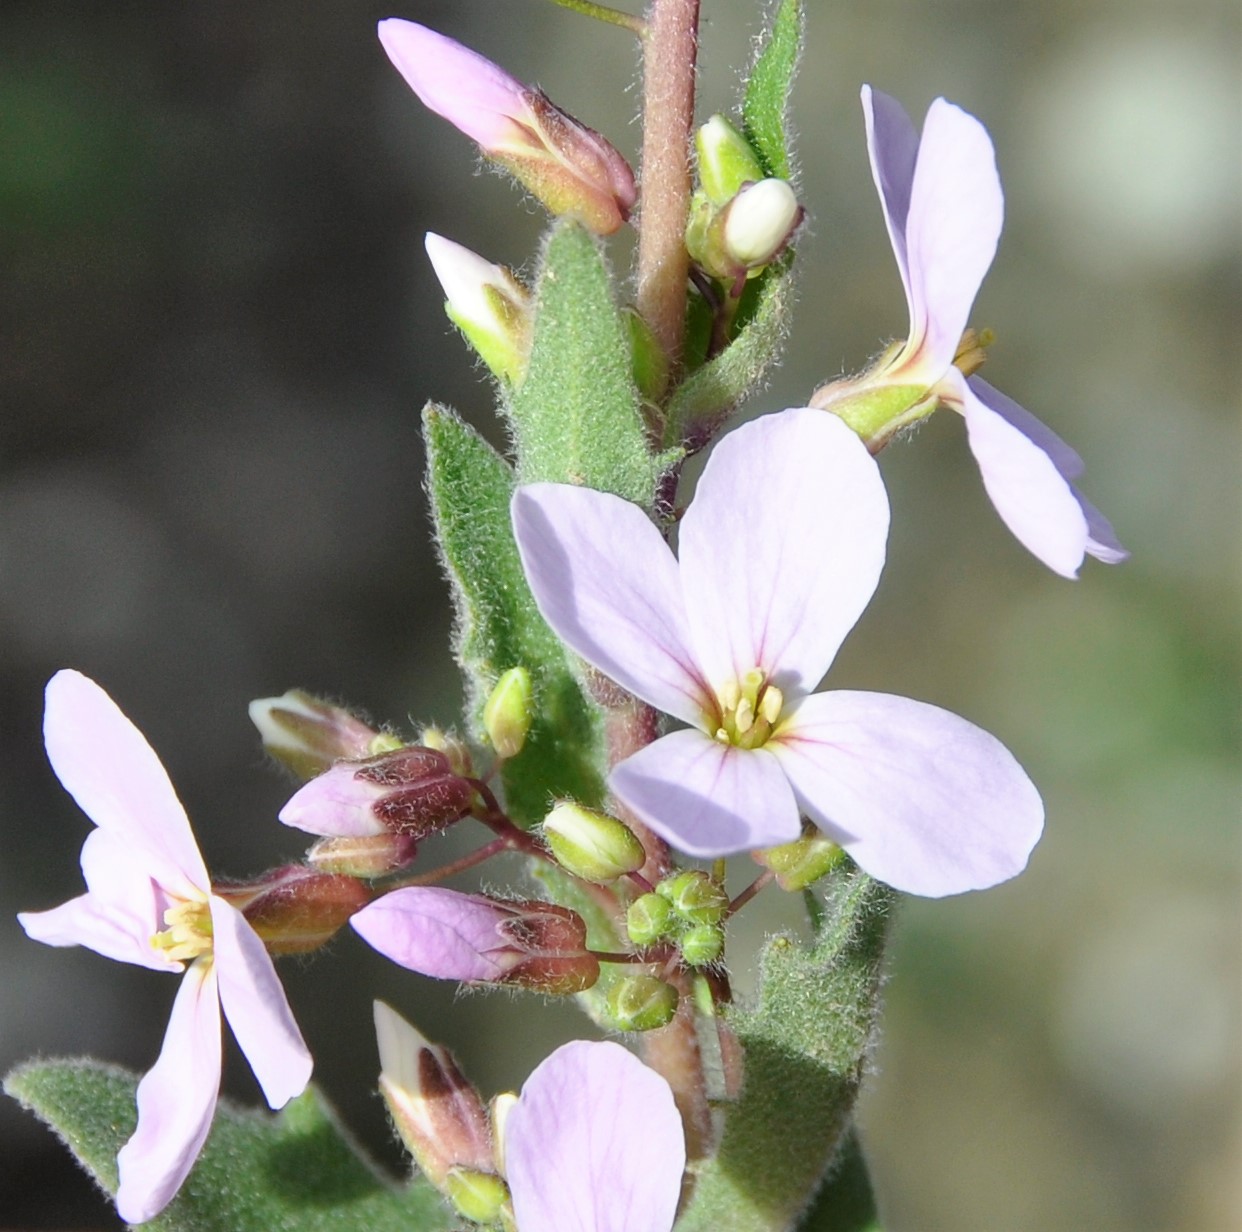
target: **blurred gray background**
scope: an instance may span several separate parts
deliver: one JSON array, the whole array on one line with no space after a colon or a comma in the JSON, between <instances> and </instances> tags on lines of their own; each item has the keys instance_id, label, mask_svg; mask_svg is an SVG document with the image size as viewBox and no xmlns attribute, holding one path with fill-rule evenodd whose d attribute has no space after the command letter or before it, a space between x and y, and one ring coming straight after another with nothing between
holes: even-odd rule
<instances>
[{"instance_id":1,"label":"blurred gray background","mask_svg":"<svg viewBox=\"0 0 1242 1232\"><path fill-rule=\"evenodd\" d=\"M1239 1227L1238 579L1239 8L1213 0L809 3L809 45L794 101L809 229L801 250L801 307L787 361L753 411L799 404L821 380L856 368L905 326L903 300L867 167L857 89L864 80L899 96L916 117L941 93L982 117L995 139L1008 202L1005 238L973 319L998 333L985 375L1068 438L1087 458L1086 492L1110 515L1134 559L1066 583L1030 559L991 514L956 420L947 413L882 457L895 508L889 569L831 682L913 695L960 712L1004 738L1045 792L1049 828L1025 876L990 893L902 906L884 1024L864 1113L867 1144L891 1232L1039 1232L1052 1228L1212 1232ZM39 737L42 683L59 666L76 666L101 681L148 735L171 771L214 871L241 875L297 855L302 844L274 821L290 786L264 764L245 714L247 700L300 685L353 702L380 720L453 722L459 704L445 592L427 537L417 411L433 396L492 431L488 388L445 319L420 239L431 228L516 267L530 261L542 219L409 94L373 35L379 16L415 17L476 46L636 155L636 76L629 36L532 0L412 1L402 8L319 0L75 3L4 1L0 27L0 684L6 746L0 776L0 1069L32 1055L90 1053L143 1070L155 1057L174 988L159 975L26 941L12 917L80 892L77 852L88 826L45 765ZM573 1008L455 991L397 970L345 935L325 954L281 968L325 1087L362 1139L395 1162L378 1098L369 1000L380 994L458 1051L485 1091L517 1085L549 1047L582 1027ZM0 1227L119 1227L49 1132L6 1099L0 1102ZM740 0L705 0L701 117L730 106L759 6ZM735 973L745 989L752 950L789 907L747 910ZM254 1080L232 1055L227 1089L254 1103Z\"/></svg>"}]
</instances>

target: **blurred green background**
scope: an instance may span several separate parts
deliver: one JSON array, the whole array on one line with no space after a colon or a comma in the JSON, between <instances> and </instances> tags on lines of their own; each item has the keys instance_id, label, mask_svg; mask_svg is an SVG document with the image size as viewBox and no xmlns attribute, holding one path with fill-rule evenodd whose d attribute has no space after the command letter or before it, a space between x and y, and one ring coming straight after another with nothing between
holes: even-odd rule
<instances>
[{"instance_id":1,"label":"blurred green background","mask_svg":"<svg viewBox=\"0 0 1242 1232\"><path fill-rule=\"evenodd\" d=\"M1025 876L988 894L903 905L863 1122L890 1232L1035 1232L1053 1228L1212 1232L1240 1227L1239 1024L1239 7L1210 0L809 3L809 43L794 102L809 226L800 251L802 301L788 358L752 411L798 405L821 380L856 368L905 325L903 301L867 166L857 89L864 80L900 97L916 117L941 93L982 117L993 134L1008 198L1005 236L973 320L998 332L985 375L1068 438L1087 459L1086 493L1111 517L1134 559L1063 582L1027 556L990 511L955 417L945 414L881 459L895 507L889 569L831 682L908 694L958 711L1005 739L1045 792L1049 828ZM298 854L301 844L273 820L290 788L264 765L244 712L247 700L298 684L359 704L378 720L454 721L460 693L446 647L451 616L426 531L417 411L434 396L493 432L487 386L446 321L420 240L431 228L516 267L530 262L542 219L412 97L378 47L373 21L392 14L420 19L483 50L636 155L636 74L629 37L533 0L411 0L404 8L323 0L151 0L100 5L4 0L0 22L0 684L6 742L0 780L0 1067L30 1056L88 1052L143 1070L157 1054L173 985L156 974L27 942L12 917L80 892L77 849L88 827L46 767L39 741L42 682L62 665L97 677L154 742L184 798L213 870L241 875ZM363 1140L395 1161L378 1098L369 999L381 995L456 1049L484 1089L516 1086L549 1047L582 1027L572 1007L456 992L397 970L345 935L327 954L282 968L324 1086ZM7 1100L0 1103L0 1225L35 1229L120 1226L51 1135ZM729 107L757 20L757 4L706 0L700 115ZM790 904L747 910L734 972L745 989L754 948ZM258 1099L245 1064L230 1056L227 1089Z\"/></svg>"}]
</instances>

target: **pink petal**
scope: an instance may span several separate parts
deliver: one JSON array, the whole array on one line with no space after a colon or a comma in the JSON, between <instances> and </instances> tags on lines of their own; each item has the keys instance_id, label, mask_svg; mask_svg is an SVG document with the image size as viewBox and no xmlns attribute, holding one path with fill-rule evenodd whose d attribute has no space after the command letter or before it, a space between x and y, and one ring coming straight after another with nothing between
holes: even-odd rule
<instances>
[{"instance_id":1,"label":"pink petal","mask_svg":"<svg viewBox=\"0 0 1242 1232\"><path fill-rule=\"evenodd\" d=\"M971 376L966 383L981 402L1019 431L1048 455L1063 478L1073 480L1084 472L1084 463L1079 454L1045 424L1019 404L978 376Z\"/></svg>"},{"instance_id":2,"label":"pink petal","mask_svg":"<svg viewBox=\"0 0 1242 1232\"><path fill-rule=\"evenodd\" d=\"M387 829L371 809L372 805L386 793L376 783L357 778L358 766L345 762L338 763L306 783L292 796L279 813L279 820L285 824L316 835L335 837L368 837L387 833Z\"/></svg>"},{"instance_id":3,"label":"pink petal","mask_svg":"<svg viewBox=\"0 0 1242 1232\"><path fill-rule=\"evenodd\" d=\"M927 113L919 149L905 230L911 310L911 348L917 347L917 357L910 355L929 384L934 384L953 361L980 285L994 257L1003 219L1003 198L991 141L980 121L943 99L936 99Z\"/></svg>"},{"instance_id":4,"label":"pink petal","mask_svg":"<svg viewBox=\"0 0 1242 1232\"><path fill-rule=\"evenodd\" d=\"M210 962L197 961L187 970L176 997L160 1056L137 1089L138 1127L117 1156L120 1184L116 1198L117 1211L128 1223L142 1223L158 1214L172 1199L190 1171L209 1132L218 1095L221 1067L220 1017L215 974Z\"/></svg>"},{"instance_id":5,"label":"pink petal","mask_svg":"<svg viewBox=\"0 0 1242 1232\"><path fill-rule=\"evenodd\" d=\"M680 851L691 855L716 857L791 841L800 835L800 821L794 797L776 760L767 749L743 750L710 738L695 730L681 730L663 737L616 765L609 778L610 789L643 821Z\"/></svg>"},{"instance_id":6,"label":"pink petal","mask_svg":"<svg viewBox=\"0 0 1242 1232\"><path fill-rule=\"evenodd\" d=\"M134 865L132 850L112 833L96 829L89 834L82 848L81 861L89 892L48 911L19 913L18 919L30 938L54 946L82 945L112 959L165 971L182 971L183 963L173 961L150 944L152 936L164 927L163 912L169 904L147 874Z\"/></svg>"},{"instance_id":7,"label":"pink petal","mask_svg":"<svg viewBox=\"0 0 1242 1232\"><path fill-rule=\"evenodd\" d=\"M264 944L238 910L217 896L211 897L211 908L216 968L221 1006L230 1026L261 1087L270 1107L279 1108L304 1090L312 1073L313 1061L294 1020L283 989Z\"/></svg>"},{"instance_id":8,"label":"pink petal","mask_svg":"<svg viewBox=\"0 0 1242 1232\"><path fill-rule=\"evenodd\" d=\"M378 36L389 58L428 109L446 119L487 151L502 146L515 125L512 117L526 114L525 88L496 64L449 38L414 22L391 18L378 22Z\"/></svg>"},{"instance_id":9,"label":"pink petal","mask_svg":"<svg viewBox=\"0 0 1242 1232\"><path fill-rule=\"evenodd\" d=\"M959 379L954 382L966 422L970 448L978 463L987 493L999 515L1019 541L1041 561L1063 577L1075 578L1087 547L1088 525L1080 500L1051 457L1011 422L977 397L969 383Z\"/></svg>"},{"instance_id":10,"label":"pink petal","mask_svg":"<svg viewBox=\"0 0 1242 1232\"><path fill-rule=\"evenodd\" d=\"M509 918L487 899L437 887L409 887L389 892L352 916L349 923L373 948L404 967L432 977L465 981L493 981L502 978L512 967L517 957L509 952L497 928Z\"/></svg>"},{"instance_id":11,"label":"pink petal","mask_svg":"<svg viewBox=\"0 0 1242 1232\"><path fill-rule=\"evenodd\" d=\"M1021 872L1043 829L1043 806L1037 791L1009 751L992 736L955 715L924 703L883 694L837 691L806 698L785 729L770 744L804 811L869 874L899 890L932 898L990 887Z\"/></svg>"},{"instance_id":12,"label":"pink petal","mask_svg":"<svg viewBox=\"0 0 1242 1232\"><path fill-rule=\"evenodd\" d=\"M146 871L170 893L181 898L203 897L210 882L184 810L160 761L148 742L100 686L76 671L61 670L47 684L43 735L49 759L61 782L95 824L129 844L131 862Z\"/></svg>"},{"instance_id":13,"label":"pink petal","mask_svg":"<svg viewBox=\"0 0 1242 1232\"><path fill-rule=\"evenodd\" d=\"M688 629L676 560L658 531L639 507L609 494L571 485L536 484L519 488L512 501L513 525L522 562L538 607L550 626L574 651L619 684L658 709L690 723L701 724L709 695L688 643Z\"/></svg>"},{"instance_id":14,"label":"pink petal","mask_svg":"<svg viewBox=\"0 0 1242 1232\"><path fill-rule=\"evenodd\" d=\"M716 445L680 527L681 582L698 660L716 690L759 666L789 695L808 692L816 686L874 592L884 561L889 509L878 467L854 432L835 416L802 407L762 417L731 432Z\"/></svg>"},{"instance_id":15,"label":"pink petal","mask_svg":"<svg viewBox=\"0 0 1242 1232\"><path fill-rule=\"evenodd\" d=\"M1087 554L1108 564L1119 563L1129 558L1130 552L1121 545L1111 524L1096 507L1075 490L1076 495L1087 521L1088 529Z\"/></svg>"},{"instance_id":16,"label":"pink petal","mask_svg":"<svg viewBox=\"0 0 1242 1232\"><path fill-rule=\"evenodd\" d=\"M898 102L888 95L864 85L861 93L872 174L880 197L891 242L905 290L912 321L915 311L911 291L906 249L905 229L910 203L910 195L918 153L919 136L907 114Z\"/></svg>"},{"instance_id":17,"label":"pink petal","mask_svg":"<svg viewBox=\"0 0 1242 1232\"><path fill-rule=\"evenodd\" d=\"M531 1074L506 1122L505 1159L517 1225L524 1232L667 1232L673 1226L686 1158L682 1125L667 1082L616 1043L580 1041L561 1046Z\"/></svg>"}]
</instances>

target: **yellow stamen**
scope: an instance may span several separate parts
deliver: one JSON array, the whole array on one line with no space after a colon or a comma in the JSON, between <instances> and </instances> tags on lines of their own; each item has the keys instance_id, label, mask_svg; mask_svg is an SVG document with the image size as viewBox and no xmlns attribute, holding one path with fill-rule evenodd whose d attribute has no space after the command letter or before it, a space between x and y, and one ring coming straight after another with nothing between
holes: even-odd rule
<instances>
[{"instance_id":1,"label":"yellow stamen","mask_svg":"<svg viewBox=\"0 0 1242 1232\"><path fill-rule=\"evenodd\" d=\"M209 904L205 901L186 901L174 904L164 912L165 930L158 932L151 937L151 945L174 961L191 961L212 951L212 927Z\"/></svg>"}]
</instances>

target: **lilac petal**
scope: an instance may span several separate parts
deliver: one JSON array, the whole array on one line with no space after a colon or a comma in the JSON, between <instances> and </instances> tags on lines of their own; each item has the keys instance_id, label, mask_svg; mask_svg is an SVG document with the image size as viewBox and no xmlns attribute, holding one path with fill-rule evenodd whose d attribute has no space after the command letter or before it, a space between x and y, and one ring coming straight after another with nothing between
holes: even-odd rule
<instances>
[{"instance_id":1,"label":"lilac petal","mask_svg":"<svg viewBox=\"0 0 1242 1232\"><path fill-rule=\"evenodd\" d=\"M1079 493L1074 491L1087 520L1088 530L1087 553L1105 563L1119 563L1129 558L1130 552L1121 545L1111 524L1098 509Z\"/></svg>"},{"instance_id":2,"label":"lilac petal","mask_svg":"<svg viewBox=\"0 0 1242 1232\"><path fill-rule=\"evenodd\" d=\"M181 972L184 964L169 959L164 952L150 945L153 934L163 928L163 913L169 902L147 875L134 866L132 852L125 843L107 831L93 830L82 847L81 862L89 892L48 911L19 913L18 920L30 938L54 946L82 945L106 957L163 971Z\"/></svg>"},{"instance_id":3,"label":"lilac petal","mask_svg":"<svg viewBox=\"0 0 1242 1232\"><path fill-rule=\"evenodd\" d=\"M215 972L210 962L197 961L188 969L178 991L159 1058L137 1089L138 1127L117 1156L120 1184L115 1200L119 1214L129 1223L142 1223L158 1214L172 1199L190 1171L209 1132L218 1094L221 1069L220 1017Z\"/></svg>"},{"instance_id":4,"label":"lilac petal","mask_svg":"<svg viewBox=\"0 0 1242 1232\"><path fill-rule=\"evenodd\" d=\"M800 835L799 815L793 795L777 762L767 749L743 750L707 737L697 730L683 730L668 734L616 765L609 778L609 787L639 818L679 850L691 855L715 857L792 841Z\"/></svg>"},{"instance_id":5,"label":"lilac petal","mask_svg":"<svg viewBox=\"0 0 1242 1232\"><path fill-rule=\"evenodd\" d=\"M497 929L508 917L487 899L437 887L409 887L389 892L352 916L349 923L373 948L404 967L432 977L465 981L493 981L504 977L515 961Z\"/></svg>"},{"instance_id":6,"label":"lilac petal","mask_svg":"<svg viewBox=\"0 0 1242 1232\"><path fill-rule=\"evenodd\" d=\"M1021 872L1043 829L1043 806L1035 787L1007 749L992 736L950 712L908 699L873 693L838 691L808 697L770 745L791 783L803 810L868 873L898 890L933 898L996 885Z\"/></svg>"},{"instance_id":7,"label":"lilac petal","mask_svg":"<svg viewBox=\"0 0 1242 1232\"><path fill-rule=\"evenodd\" d=\"M691 650L677 562L659 532L638 506L604 493L572 485L536 484L519 488L512 501L513 525L522 562L538 607L550 626L574 651L619 684L658 709L692 724L701 724L710 698Z\"/></svg>"},{"instance_id":8,"label":"lilac petal","mask_svg":"<svg viewBox=\"0 0 1242 1232\"><path fill-rule=\"evenodd\" d=\"M666 1232L673 1227L685 1163L684 1131L668 1083L622 1047L614 1043L580 1041L561 1046L530 1075L505 1124L505 1159L517 1225L524 1232Z\"/></svg>"},{"instance_id":9,"label":"lilac petal","mask_svg":"<svg viewBox=\"0 0 1242 1232\"><path fill-rule=\"evenodd\" d=\"M370 807L385 793L376 784L357 778L358 766L345 762L336 764L306 783L290 798L278 815L282 823L316 835L332 837L367 837L388 833L387 829Z\"/></svg>"},{"instance_id":10,"label":"lilac petal","mask_svg":"<svg viewBox=\"0 0 1242 1232\"><path fill-rule=\"evenodd\" d=\"M279 1108L304 1090L312 1073L313 1061L296 1024L271 958L261 940L239 910L215 895L210 901L220 1002L230 1026L261 1087L270 1107Z\"/></svg>"},{"instance_id":11,"label":"lilac petal","mask_svg":"<svg viewBox=\"0 0 1242 1232\"><path fill-rule=\"evenodd\" d=\"M169 892L181 898L201 897L209 887L208 875L181 804L158 757L144 737L99 685L76 671L61 670L47 684L43 735L49 759L61 782L95 824L129 844L131 862L143 868Z\"/></svg>"},{"instance_id":12,"label":"lilac petal","mask_svg":"<svg viewBox=\"0 0 1242 1232\"><path fill-rule=\"evenodd\" d=\"M943 99L936 99L929 110L922 133L905 230L911 310L911 346L918 349L911 357L933 385L953 361L980 285L994 257L1003 219L1003 197L990 138L980 121Z\"/></svg>"},{"instance_id":13,"label":"lilac petal","mask_svg":"<svg viewBox=\"0 0 1242 1232\"><path fill-rule=\"evenodd\" d=\"M1019 404L978 376L972 376L966 382L977 398L1035 444L1050 457L1060 474L1067 480L1073 480L1083 474L1084 464L1079 454L1044 423Z\"/></svg>"},{"instance_id":14,"label":"lilac petal","mask_svg":"<svg viewBox=\"0 0 1242 1232\"><path fill-rule=\"evenodd\" d=\"M999 515L1019 541L1049 568L1068 578L1076 577L1087 546L1088 522L1078 496L1047 453L1008 420L976 396L969 383L958 379L955 383L967 427L969 446L979 465L985 488Z\"/></svg>"},{"instance_id":15,"label":"lilac petal","mask_svg":"<svg viewBox=\"0 0 1242 1232\"><path fill-rule=\"evenodd\" d=\"M864 84L861 93L872 174L880 197L891 242L905 290L912 320L914 315L906 248L905 232L910 203L910 195L918 153L919 136L907 114L897 100Z\"/></svg>"},{"instance_id":16,"label":"lilac petal","mask_svg":"<svg viewBox=\"0 0 1242 1232\"><path fill-rule=\"evenodd\" d=\"M681 582L698 660L716 690L759 666L789 695L809 692L819 681L874 592L884 561L890 508L877 465L855 433L837 417L804 407L758 418L723 437L713 451L680 527Z\"/></svg>"},{"instance_id":17,"label":"lilac petal","mask_svg":"<svg viewBox=\"0 0 1242 1232\"><path fill-rule=\"evenodd\" d=\"M453 40L417 23L390 17L377 23L379 38L390 59L426 107L447 120L487 151L502 145L515 126L512 117L525 114L524 87L497 65Z\"/></svg>"}]
</instances>

